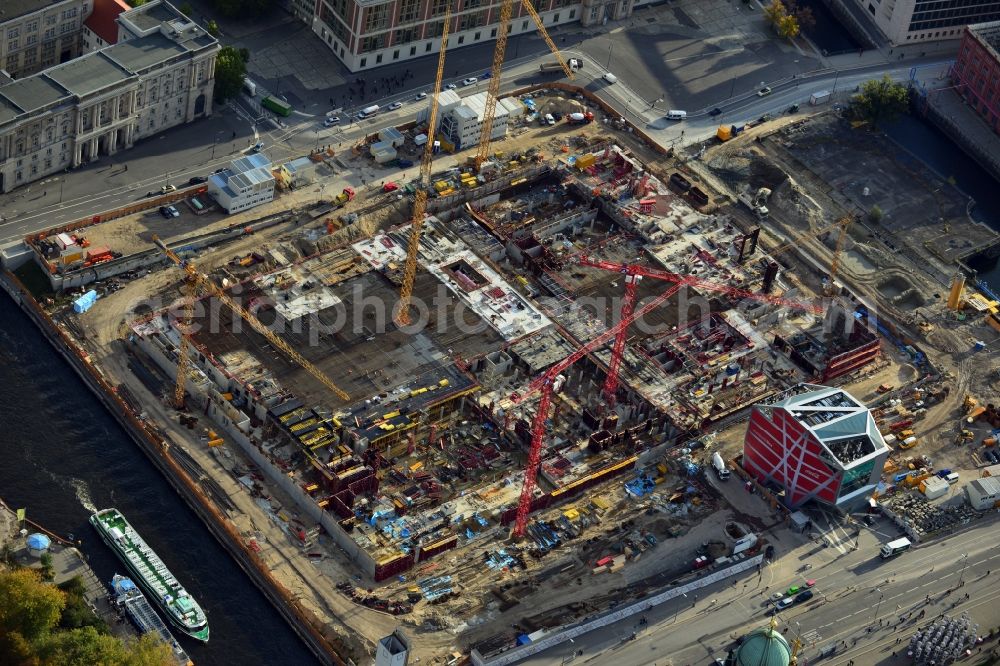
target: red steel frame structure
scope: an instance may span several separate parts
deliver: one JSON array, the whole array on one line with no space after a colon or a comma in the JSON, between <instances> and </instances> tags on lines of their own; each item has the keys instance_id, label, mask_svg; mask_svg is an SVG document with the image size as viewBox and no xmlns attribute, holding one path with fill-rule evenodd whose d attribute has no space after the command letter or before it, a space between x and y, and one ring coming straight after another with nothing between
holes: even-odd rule
<instances>
[{"instance_id":1,"label":"red steel frame structure","mask_svg":"<svg viewBox=\"0 0 1000 666\"><path fill-rule=\"evenodd\" d=\"M737 297L746 298L807 310L817 313L822 310L818 306L753 292L715 283L695 276L678 274L652 268L590 259L582 255L577 261L582 265L614 271L626 275L626 294L618 322L607 330L550 368L530 383L527 390L511 397L513 403L518 404L538 390L541 394L531 431L532 435L513 533L515 537L523 536L527 523L545 436L545 427L557 377L570 366L614 338L614 343L608 379L604 386L605 396L612 401L618 385L618 374L628 329L632 323L665 302L685 286L692 286ZM673 282L672 286L635 311L637 283L646 276Z\"/></svg>"}]
</instances>

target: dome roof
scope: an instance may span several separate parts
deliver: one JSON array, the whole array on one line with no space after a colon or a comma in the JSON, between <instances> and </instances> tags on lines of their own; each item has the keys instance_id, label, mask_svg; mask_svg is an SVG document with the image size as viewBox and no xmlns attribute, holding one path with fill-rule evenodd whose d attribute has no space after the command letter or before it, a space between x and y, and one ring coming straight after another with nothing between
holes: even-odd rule
<instances>
[{"instance_id":1,"label":"dome roof","mask_svg":"<svg viewBox=\"0 0 1000 666\"><path fill-rule=\"evenodd\" d=\"M735 659L736 666L789 666L791 659L791 648L786 640L777 629L769 626L752 631L746 636L736 652Z\"/></svg>"},{"instance_id":2,"label":"dome roof","mask_svg":"<svg viewBox=\"0 0 1000 666\"><path fill-rule=\"evenodd\" d=\"M43 534L35 533L27 537L27 545L29 549L38 550L46 550L51 544L50 538Z\"/></svg>"}]
</instances>

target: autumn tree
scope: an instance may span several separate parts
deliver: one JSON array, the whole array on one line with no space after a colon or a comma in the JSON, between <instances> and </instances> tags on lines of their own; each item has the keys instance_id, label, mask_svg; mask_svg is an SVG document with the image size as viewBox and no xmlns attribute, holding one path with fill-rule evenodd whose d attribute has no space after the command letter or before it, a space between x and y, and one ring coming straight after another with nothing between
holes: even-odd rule
<instances>
[{"instance_id":1,"label":"autumn tree","mask_svg":"<svg viewBox=\"0 0 1000 666\"><path fill-rule=\"evenodd\" d=\"M787 39L792 39L798 35L800 31L800 25L798 20L795 15L791 14L785 4L780 0L773 0L770 4L764 8L765 17L779 35L780 36Z\"/></svg>"},{"instance_id":2,"label":"autumn tree","mask_svg":"<svg viewBox=\"0 0 1000 666\"><path fill-rule=\"evenodd\" d=\"M53 585L45 584L37 571L26 567L9 571L0 570L0 664L8 665L69 666L90 666L94 664L109 666L171 666L174 662L171 648L153 636L145 636L136 641L122 641L108 633L104 626L78 626L84 622L80 617L63 617L67 604L67 593ZM72 595L79 592L81 585L74 583L66 586ZM74 629L61 629L76 624Z\"/></svg>"},{"instance_id":3,"label":"autumn tree","mask_svg":"<svg viewBox=\"0 0 1000 666\"><path fill-rule=\"evenodd\" d=\"M909 100L907 87L903 84L892 81L888 75L883 75L882 79L875 79L867 81L861 84L859 93L852 99L851 107L854 118L868 122L875 128L882 122L892 122L908 109Z\"/></svg>"}]
</instances>

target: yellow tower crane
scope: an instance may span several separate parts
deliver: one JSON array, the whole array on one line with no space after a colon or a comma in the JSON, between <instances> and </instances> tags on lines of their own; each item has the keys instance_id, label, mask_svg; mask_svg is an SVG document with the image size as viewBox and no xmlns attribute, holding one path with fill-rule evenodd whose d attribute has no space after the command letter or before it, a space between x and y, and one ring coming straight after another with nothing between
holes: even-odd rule
<instances>
[{"instance_id":1,"label":"yellow tower crane","mask_svg":"<svg viewBox=\"0 0 1000 666\"><path fill-rule=\"evenodd\" d=\"M832 293L833 285L839 270L841 256L848 229L855 219L853 215L845 215L836 221L813 232L795 235L792 240L768 251L767 254L772 257L795 247L799 247L802 241L817 237L828 231L839 228L839 232L836 242L828 273L828 281L826 287L828 294Z\"/></svg>"},{"instance_id":2,"label":"yellow tower crane","mask_svg":"<svg viewBox=\"0 0 1000 666\"><path fill-rule=\"evenodd\" d=\"M408 244L406 262L400 292L400 299L398 307L397 322L404 326L410 323L409 307L416 273L419 244L430 184L434 139L444 70L447 42L450 26L451 15L450 2L446 7L434 88L431 98L428 122L428 139L422 155L419 173L420 179L414 201L412 223Z\"/></svg>"},{"instance_id":3,"label":"yellow tower crane","mask_svg":"<svg viewBox=\"0 0 1000 666\"><path fill-rule=\"evenodd\" d=\"M502 0L500 11L497 38L485 105L482 128L474 164L477 172L488 159L490 150L492 129L501 80L502 67L504 62L507 39L509 33L513 6L513 0ZM532 17L538 30L570 80L574 78L573 71L563 59L556 45L547 32L541 19L530 0L521 0L521 4Z\"/></svg>"},{"instance_id":4,"label":"yellow tower crane","mask_svg":"<svg viewBox=\"0 0 1000 666\"><path fill-rule=\"evenodd\" d=\"M189 364L189 353L190 341L182 327L190 325L196 288L194 281L189 278L185 283L184 296L181 319L176 322L179 337L177 374L174 395L174 405L177 410L183 410L185 406L185 393L186 381Z\"/></svg>"},{"instance_id":5,"label":"yellow tower crane","mask_svg":"<svg viewBox=\"0 0 1000 666\"><path fill-rule=\"evenodd\" d=\"M319 381L327 388L343 400L349 400L350 396L336 385L318 368L298 353L286 342L271 331L250 312L231 298L220 288L214 284L208 276L202 273L190 262L183 260L160 239L154 235L153 240L163 253L187 274L188 281L210 293L243 318L251 328L264 337L275 347ZM177 383L181 384L183 380L179 379Z\"/></svg>"}]
</instances>

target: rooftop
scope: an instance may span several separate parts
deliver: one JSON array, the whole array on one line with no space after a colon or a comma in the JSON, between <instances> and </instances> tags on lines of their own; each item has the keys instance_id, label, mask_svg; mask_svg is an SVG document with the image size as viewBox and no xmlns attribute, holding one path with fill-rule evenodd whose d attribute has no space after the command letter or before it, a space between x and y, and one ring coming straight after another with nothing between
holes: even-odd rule
<instances>
[{"instance_id":1,"label":"rooftop","mask_svg":"<svg viewBox=\"0 0 1000 666\"><path fill-rule=\"evenodd\" d=\"M30 113L68 96L65 90L44 76L38 75L16 80L0 87L0 99L4 99L9 102L12 109L16 110L16 115L23 113ZM4 118L0 112L0 121Z\"/></svg>"},{"instance_id":2,"label":"rooftop","mask_svg":"<svg viewBox=\"0 0 1000 666\"><path fill-rule=\"evenodd\" d=\"M188 49L162 34L156 33L138 39L126 40L100 52L132 73L142 73L146 70L174 57L187 53Z\"/></svg>"},{"instance_id":3,"label":"rooftop","mask_svg":"<svg viewBox=\"0 0 1000 666\"><path fill-rule=\"evenodd\" d=\"M0 23L8 21L33 12L39 11L51 6L55 6L66 2L66 0L4 0L0 9Z\"/></svg>"},{"instance_id":4,"label":"rooftop","mask_svg":"<svg viewBox=\"0 0 1000 666\"><path fill-rule=\"evenodd\" d=\"M43 75L53 80L67 90L82 97L126 81L133 75L123 67L115 62L102 51L88 54L46 70ZM119 48L115 46L110 49Z\"/></svg>"},{"instance_id":5,"label":"rooftop","mask_svg":"<svg viewBox=\"0 0 1000 666\"><path fill-rule=\"evenodd\" d=\"M1000 56L997 52L1000 48L1000 21L993 21L969 25L968 28L969 32L983 41L991 52L993 57L1000 60Z\"/></svg>"}]
</instances>

